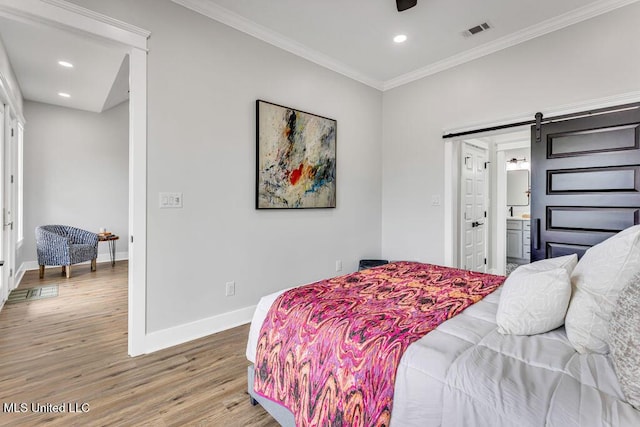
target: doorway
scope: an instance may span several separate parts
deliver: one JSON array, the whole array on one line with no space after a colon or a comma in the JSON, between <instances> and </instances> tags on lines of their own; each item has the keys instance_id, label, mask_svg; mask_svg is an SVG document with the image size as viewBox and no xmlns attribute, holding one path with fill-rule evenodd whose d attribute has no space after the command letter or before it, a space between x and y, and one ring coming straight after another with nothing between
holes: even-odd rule
<instances>
[{"instance_id":1,"label":"doorway","mask_svg":"<svg viewBox=\"0 0 640 427\"><path fill-rule=\"evenodd\" d=\"M507 210L506 229L506 261L505 274L509 274L519 266L530 263L530 195L531 191L530 166L531 162L530 145L529 141L523 140L522 144L526 147L504 150L503 154L505 159L497 165L506 169L506 206L502 205L498 207Z\"/></svg>"},{"instance_id":2,"label":"doorway","mask_svg":"<svg viewBox=\"0 0 640 427\"><path fill-rule=\"evenodd\" d=\"M448 266L459 267L459 200L459 184L460 176L459 163L460 147L463 140L480 141L491 146L491 141L502 150L489 149L490 161L496 164L505 164L507 160L504 150L522 148L527 144L531 147L532 131L529 125L536 122L528 116L523 116L518 120L500 120L482 125L464 126L443 131L445 176L444 199L444 222L445 228L444 251L444 264ZM506 168L491 168L489 173L491 177L489 214L491 220L488 240L489 248L489 273L506 274L506 232L501 232L502 224L506 224L507 216L511 213L500 207L506 207ZM619 111L631 108L620 108L640 101L640 96L636 91L599 99L587 100L578 104L549 109L542 117L553 117L558 123L558 117L577 118L602 114L606 111ZM532 246L540 247L547 246L541 237L537 242L538 230L542 233L541 227L537 229L532 221L531 226ZM543 123L547 136L555 132L553 123ZM587 244L579 243L585 249L599 241L594 240ZM536 196L534 190L529 201L535 206ZM601 238L615 228L605 231L598 229ZM567 219L571 216L563 215L564 211L558 211L560 218ZM569 235L579 235L574 231L563 230ZM532 177L532 191L536 181L535 172ZM610 211L616 216L621 211L617 208ZM589 217L589 212L582 210L576 211ZM535 215L535 207L531 207L531 215ZM561 158L572 159L572 155L566 155ZM532 248L531 260L536 261ZM622 133L630 131L626 128L620 129ZM596 153L604 158L608 154ZM573 253L581 252L572 247ZM560 245L555 254L560 254ZM607 192L597 191L596 193L606 194ZM634 220L637 211L633 210ZM622 214L628 215L629 209ZM569 173L563 177L572 177ZM504 124L513 121L515 124ZM574 241L570 245L577 245Z\"/></svg>"},{"instance_id":3,"label":"doorway","mask_svg":"<svg viewBox=\"0 0 640 427\"><path fill-rule=\"evenodd\" d=\"M128 313L128 354L133 356L145 353L146 321L146 201L147 187L146 183L147 135L147 79L147 42L150 32L61 0L54 2L21 2L3 6L2 15L7 18L36 25L50 26L68 31L79 37L86 37L103 41L108 44L119 46L129 55L129 83L130 87L129 110L129 232ZM15 245L11 250L15 253Z\"/></svg>"},{"instance_id":4,"label":"doorway","mask_svg":"<svg viewBox=\"0 0 640 427\"><path fill-rule=\"evenodd\" d=\"M451 260L447 265L462 268L488 272L494 274L504 274L507 270L507 221L511 216L507 199L507 161L518 155L529 159L530 129L526 126L496 132L481 134L473 138L461 138L447 143L445 154L446 164L452 165L449 171L453 177L447 181L445 189L445 209L450 208L449 213L445 210L445 223L449 214L455 220L449 225L453 244L448 247L448 239L445 239L445 254L451 253ZM479 210L478 218L466 211L464 198L466 190L464 174L465 167L464 160L468 155L463 154L468 146L476 147L486 153L482 165L485 169L485 207ZM472 228L484 228L485 254L482 259L486 258L486 266L483 271L481 264L470 269L471 259L468 255L469 250L465 241L474 233L468 233L465 228L466 218L472 217L471 226L474 222L483 224ZM521 217L528 212L528 206L514 206L513 213ZM525 262L527 258L523 257L518 260L520 264ZM521 241L518 246L522 249L525 243Z\"/></svg>"}]
</instances>

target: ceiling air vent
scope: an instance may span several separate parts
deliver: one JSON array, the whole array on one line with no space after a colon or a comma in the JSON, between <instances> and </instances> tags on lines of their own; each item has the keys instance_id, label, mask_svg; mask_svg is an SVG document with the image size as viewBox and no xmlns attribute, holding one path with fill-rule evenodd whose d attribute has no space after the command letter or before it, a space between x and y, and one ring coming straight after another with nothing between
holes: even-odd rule
<instances>
[{"instance_id":1,"label":"ceiling air vent","mask_svg":"<svg viewBox=\"0 0 640 427\"><path fill-rule=\"evenodd\" d=\"M486 22L483 23L468 29L467 30L463 32L464 37L469 37L490 29L492 27Z\"/></svg>"}]
</instances>

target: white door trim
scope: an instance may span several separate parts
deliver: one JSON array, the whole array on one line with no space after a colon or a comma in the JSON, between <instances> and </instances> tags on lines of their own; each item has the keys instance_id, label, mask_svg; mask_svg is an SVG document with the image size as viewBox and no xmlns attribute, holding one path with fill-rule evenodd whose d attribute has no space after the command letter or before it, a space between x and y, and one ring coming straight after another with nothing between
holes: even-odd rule
<instances>
[{"instance_id":1,"label":"white door trim","mask_svg":"<svg viewBox=\"0 0 640 427\"><path fill-rule=\"evenodd\" d=\"M6 190L5 179L7 162L6 161L6 152L5 147L8 145L11 138L12 114L11 106L7 104L2 105L3 110L3 114L2 118L3 122L2 130L3 134L0 144L0 218L2 218L0 234L0 256L5 263L0 268L0 275L2 276L0 280L0 304L3 304L8 298L11 288L7 271L9 267L8 258L8 253L11 249L5 245L6 237L4 227L4 213L1 208L6 208Z\"/></svg>"},{"instance_id":2,"label":"white door trim","mask_svg":"<svg viewBox=\"0 0 640 427\"><path fill-rule=\"evenodd\" d=\"M13 226L15 219L15 206L14 201L15 189L11 178L14 172L15 167L14 160L14 149L16 145L18 121L14 114L10 113L5 116L8 119L5 131L6 138L3 145L3 174L3 193L2 200L3 211L2 219L3 251L4 264L2 269L3 273L3 280L7 290L9 292L15 288L14 276L16 251L15 248L15 233Z\"/></svg>"},{"instance_id":3,"label":"white door trim","mask_svg":"<svg viewBox=\"0 0 640 427\"><path fill-rule=\"evenodd\" d=\"M140 49L132 48L130 54L130 90L129 111L130 117L129 142L129 219L130 239L129 243L128 296L128 351L131 356L139 355L147 352L146 337L146 320L147 260L146 256L147 236L147 126L147 52Z\"/></svg>"},{"instance_id":4,"label":"white door trim","mask_svg":"<svg viewBox=\"0 0 640 427\"><path fill-rule=\"evenodd\" d=\"M506 176L506 158L504 150L497 149L496 154L496 164L505 166L496 168L496 177L495 202L497 209L495 209L496 227L495 226L496 233L494 240L496 258L494 264L497 274L505 274L506 270L506 223L507 219L506 208L506 191L507 187ZM499 208L504 206L504 210Z\"/></svg>"},{"instance_id":5,"label":"white door trim","mask_svg":"<svg viewBox=\"0 0 640 427\"><path fill-rule=\"evenodd\" d=\"M457 171L457 163L454 154L455 145L460 141L449 141L445 140L444 153L445 185L443 193L444 229L445 233L443 251L444 249L443 265L451 267L456 267L454 262L456 249L454 232L457 222L457 208L458 204L456 200L458 195L457 184L458 178L454 171Z\"/></svg>"},{"instance_id":6,"label":"white door trim","mask_svg":"<svg viewBox=\"0 0 640 427\"><path fill-rule=\"evenodd\" d=\"M0 15L25 22L36 22L99 38L105 41L123 46L130 54L129 147L129 233L132 239L129 243L128 312L128 352L132 357L146 352L146 274L147 264L146 260L147 148L147 42L150 32L62 0L25 1L21 0L0 0Z\"/></svg>"}]
</instances>

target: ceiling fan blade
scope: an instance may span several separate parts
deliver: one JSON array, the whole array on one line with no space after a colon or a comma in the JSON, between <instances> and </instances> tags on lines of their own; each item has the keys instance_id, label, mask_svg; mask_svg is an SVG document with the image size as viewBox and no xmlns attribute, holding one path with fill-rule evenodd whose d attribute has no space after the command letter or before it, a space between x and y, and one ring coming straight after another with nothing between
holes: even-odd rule
<instances>
[{"instance_id":1,"label":"ceiling fan blade","mask_svg":"<svg viewBox=\"0 0 640 427\"><path fill-rule=\"evenodd\" d=\"M400 12L416 6L417 2L417 0L396 0L397 8L398 11Z\"/></svg>"}]
</instances>

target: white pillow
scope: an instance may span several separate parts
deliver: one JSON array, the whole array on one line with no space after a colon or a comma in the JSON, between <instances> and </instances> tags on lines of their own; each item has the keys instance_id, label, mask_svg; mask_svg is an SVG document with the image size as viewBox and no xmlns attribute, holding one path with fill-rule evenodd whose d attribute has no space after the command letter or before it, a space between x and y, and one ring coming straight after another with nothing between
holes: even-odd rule
<instances>
[{"instance_id":1,"label":"white pillow","mask_svg":"<svg viewBox=\"0 0 640 427\"><path fill-rule=\"evenodd\" d=\"M612 362L622 390L627 400L635 409L640 410L640 276L635 276L621 292L616 303L616 307L612 313L609 328L611 353L610 358Z\"/></svg>"},{"instance_id":2,"label":"white pillow","mask_svg":"<svg viewBox=\"0 0 640 427\"><path fill-rule=\"evenodd\" d=\"M576 254L572 254L565 256L540 260L532 263L519 266L514 272L527 272L532 273L552 270L558 268L564 268L570 277L578 262L578 258Z\"/></svg>"},{"instance_id":3,"label":"white pillow","mask_svg":"<svg viewBox=\"0 0 640 427\"><path fill-rule=\"evenodd\" d=\"M496 318L499 332L503 334L526 335L532 335L547 332L557 328L563 324L571 294L571 288L570 275L577 263L577 254L537 261L531 264L518 267L506 280L503 286Z\"/></svg>"},{"instance_id":4,"label":"white pillow","mask_svg":"<svg viewBox=\"0 0 640 427\"><path fill-rule=\"evenodd\" d=\"M600 243L587 250L573 272L571 277L573 293L565 321L565 326L568 339L576 350L581 353L591 352L605 354L609 352L609 345L608 324L620 292L634 276L640 272L640 224L629 228Z\"/></svg>"}]
</instances>

